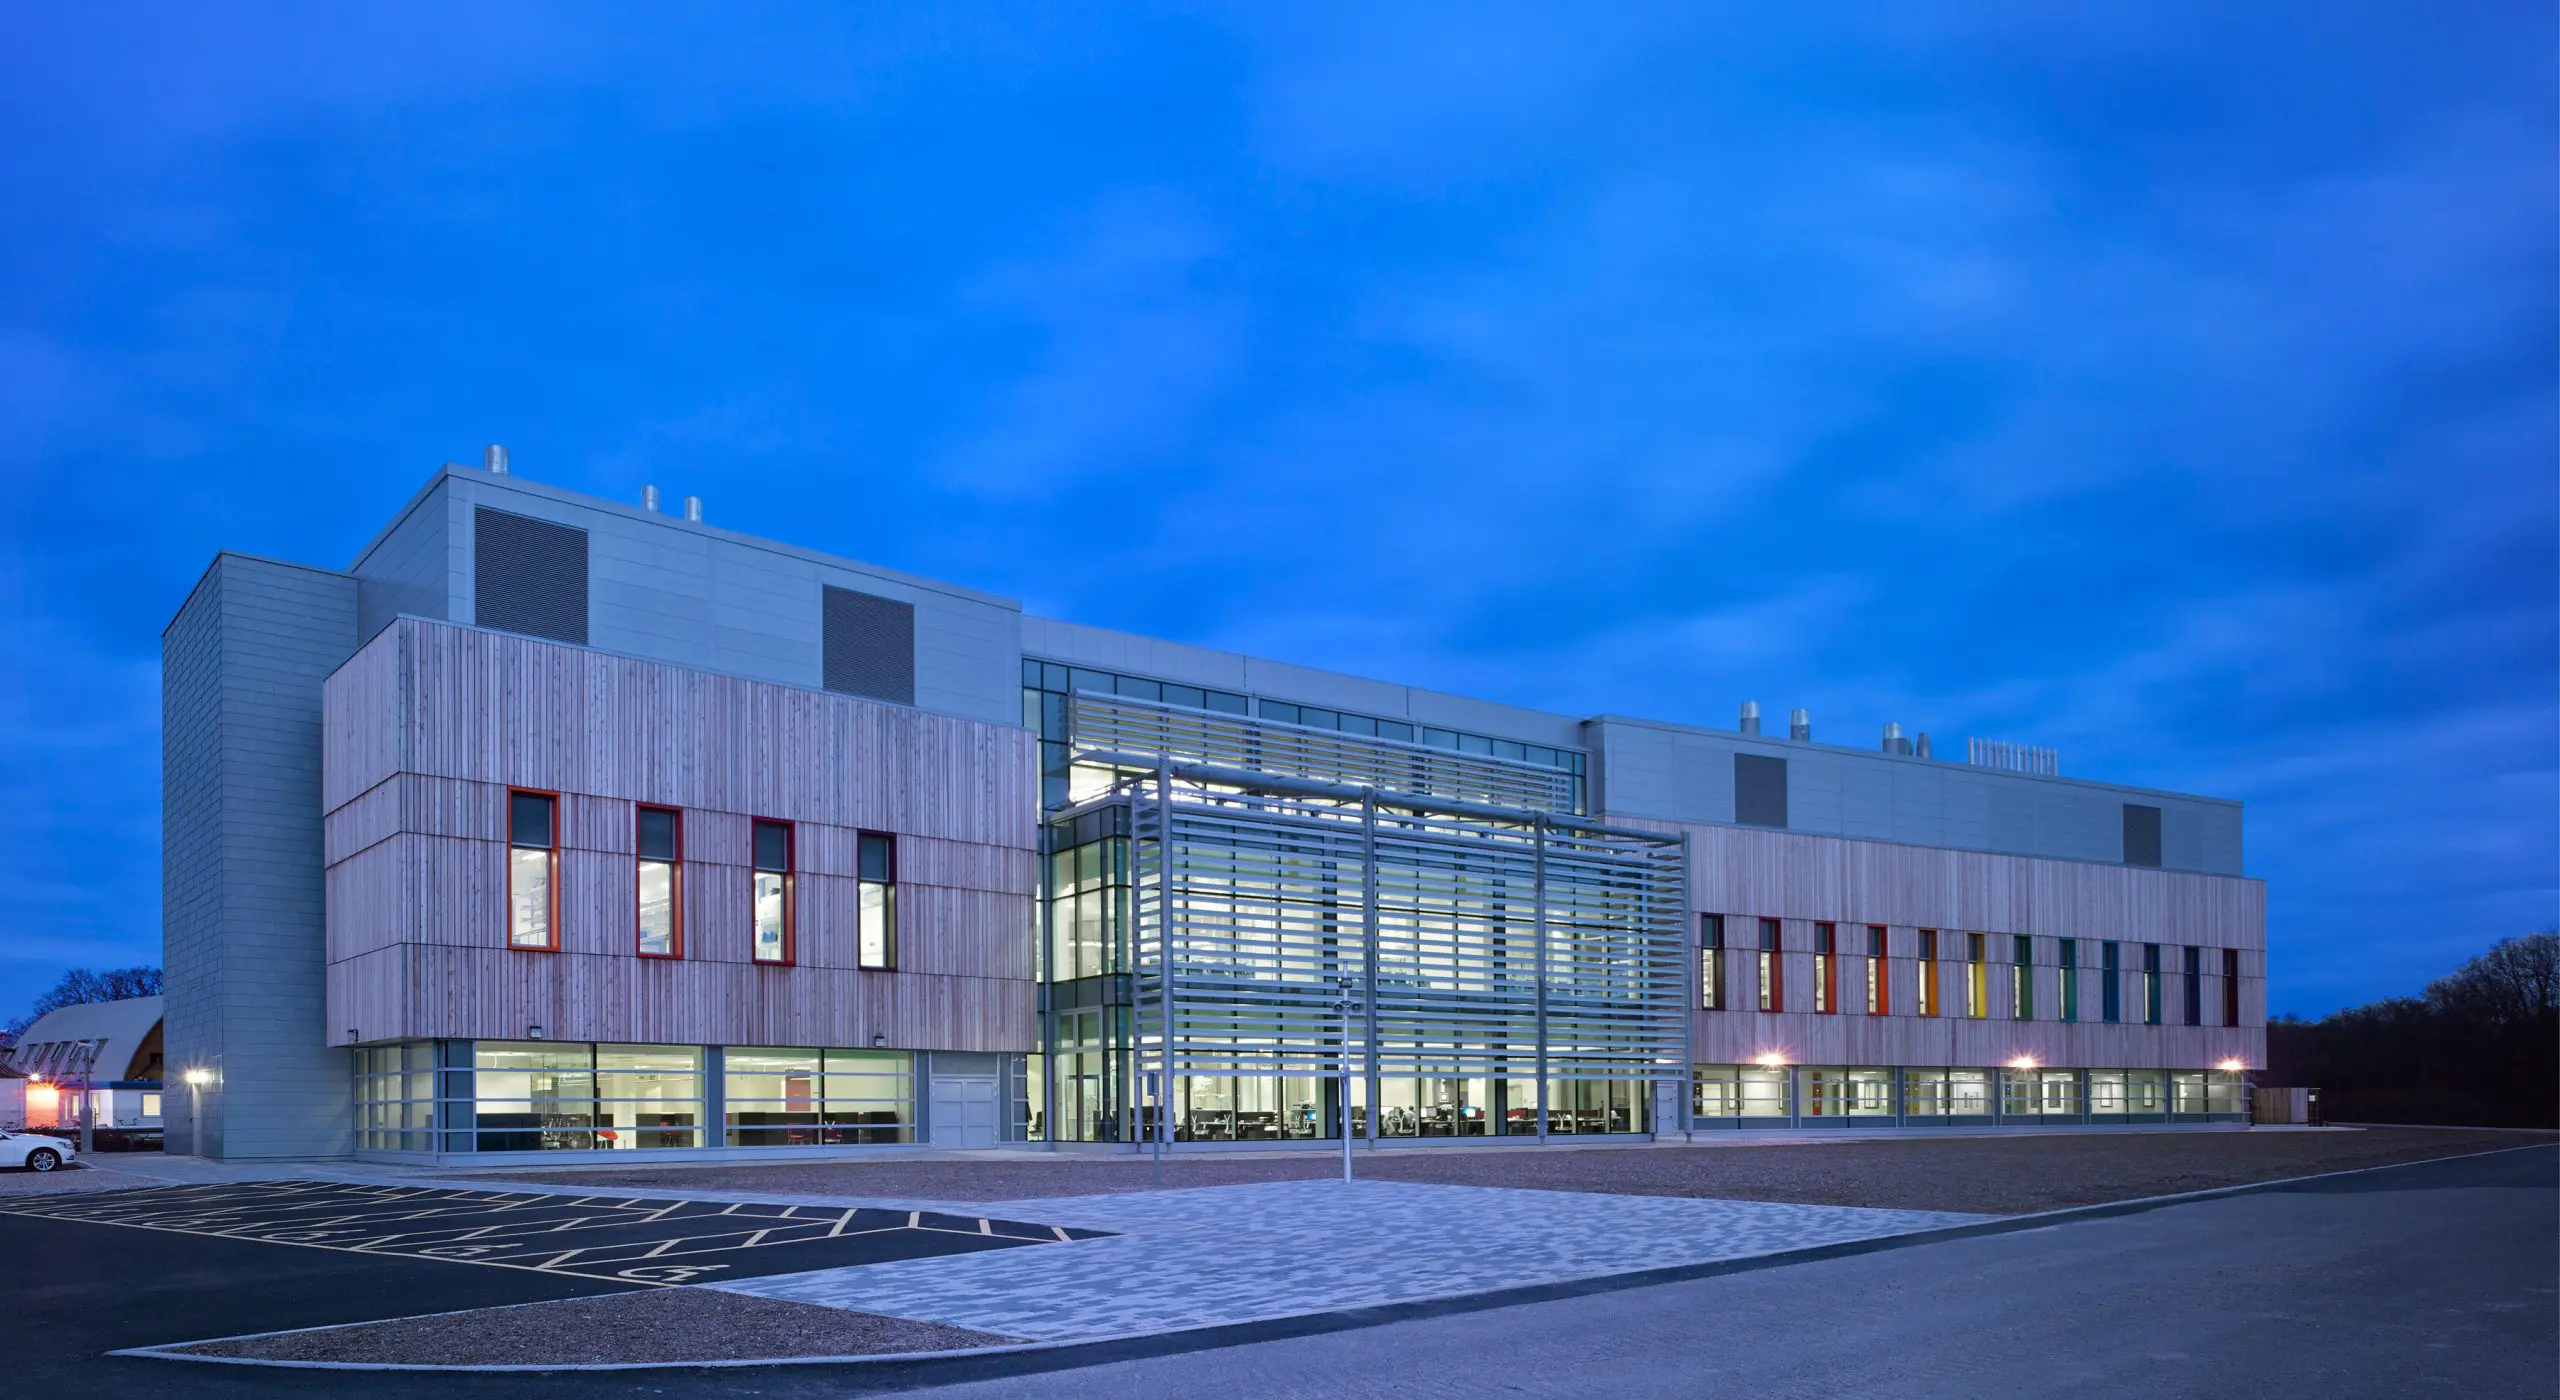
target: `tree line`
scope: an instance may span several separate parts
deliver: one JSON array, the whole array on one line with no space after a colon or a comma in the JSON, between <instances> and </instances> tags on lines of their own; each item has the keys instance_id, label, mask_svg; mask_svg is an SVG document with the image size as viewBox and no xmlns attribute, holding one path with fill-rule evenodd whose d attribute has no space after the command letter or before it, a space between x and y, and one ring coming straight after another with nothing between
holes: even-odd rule
<instances>
[{"instance_id":1,"label":"tree line","mask_svg":"<svg viewBox=\"0 0 2560 1400\"><path fill-rule=\"evenodd\" d=\"M2455 972L2430 984L2422 996L2391 998L2337 1012L2315 1022L2287 1016L2269 1023L2267 1083L2318 1087L2325 1116L2332 1121L2560 1128L2560 931L2544 931L2502 941Z\"/></svg>"},{"instance_id":2,"label":"tree line","mask_svg":"<svg viewBox=\"0 0 2560 1400\"><path fill-rule=\"evenodd\" d=\"M69 970L53 988L37 998L28 1014L0 1026L0 1047L14 1045L21 1034L35 1021L51 1011L69 1006L90 1004L163 994L162 969L152 966L137 966L100 972L84 968Z\"/></svg>"}]
</instances>

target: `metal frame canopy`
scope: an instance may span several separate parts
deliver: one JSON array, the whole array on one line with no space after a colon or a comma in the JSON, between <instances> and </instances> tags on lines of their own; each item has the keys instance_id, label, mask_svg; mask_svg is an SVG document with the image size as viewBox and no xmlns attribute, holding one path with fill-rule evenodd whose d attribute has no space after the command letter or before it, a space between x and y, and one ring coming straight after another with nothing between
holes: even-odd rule
<instances>
[{"instance_id":1,"label":"metal frame canopy","mask_svg":"<svg viewBox=\"0 0 2560 1400\"><path fill-rule=\"evenodd\" d=\"M1132 841L1130 959L1134 1046L1160 1103L1166 1075L1363 1076L1373 1106L1383 1078L1535 1080L1542 1133L1549 1080L1685 1082L1689 1025L1685 837L1605 826L1552 810L1548 770L1477 758L1444 770L1421 763L1401 745L1326 734L1322 751L1273 739L1259 722L1218 715L1219 744L1163 744L1192 753L1145 753L1138 743L1164 708L1081 694L1073 705L1076 761L1119 770L1112 787L1053 820L1121 806ZM1201 748L1357 775L1446 781L1464 796L1193 760ZM1141 1132L1165 1140L1171 1123L1157 1113ZM1520 805L1468 801L1491 790Z\"/></svg>"}]
</instances>

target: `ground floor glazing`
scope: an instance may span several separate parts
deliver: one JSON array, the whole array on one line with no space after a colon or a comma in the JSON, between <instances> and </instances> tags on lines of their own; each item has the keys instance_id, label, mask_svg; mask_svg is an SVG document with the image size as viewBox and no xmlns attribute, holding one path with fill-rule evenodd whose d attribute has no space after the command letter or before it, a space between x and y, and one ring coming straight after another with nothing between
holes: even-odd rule
<instances>
[{"instance_id":1,"label":"ground floor glazing","mask_svg":"<svg viewBox=\"0 0 2560 1400\"><path fill-rule=\"evenodd\" d=\"M2246 1121L2249 1095L2244 1072L2211 1070L1805 1066L1744 1064L1697 1066L1692 1079L1691 1110L1698 1128L1953 1126L1992 1124L2031 1125Z\"/></svg>"}]
</instances>

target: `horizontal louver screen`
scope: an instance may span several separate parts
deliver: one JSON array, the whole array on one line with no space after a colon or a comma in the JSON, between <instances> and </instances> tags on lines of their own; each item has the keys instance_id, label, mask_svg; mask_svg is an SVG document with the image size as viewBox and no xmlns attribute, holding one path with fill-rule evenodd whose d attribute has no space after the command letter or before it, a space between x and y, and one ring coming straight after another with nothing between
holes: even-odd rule
<instances>
[{"instance_id":1,"label":"horizontal louver screen","mask_svg":"<svg viewBox=\"0 0 2560 1400\"><path fill-rule=\"evenodd\" d=\"M1788 795L1787 762L1783 758L1737 753L1734 757L1735 822L1783 829L1788 826Z\"/></svg>"},{"instance_id":2,"label":"horizontal louver screen","mask_svg":"<svg viewBox=\"0 0 2560 1400\"><path fill-rule=\"evenodd\" d=\"M915 618L913 604L830 586L823 589L823 685L827 690L906 704L914 703Z\"/></svg>"},{"instance_id":3,"label":"horizontal louver screen","mask_svg":"<svg viewBox=\"0 0 2560 1400\"><path fill-rule=\"evenodd\" d=\"M2123 862L2129 866L2159 867L2162 863L2161 807L2126 803L2123 808Z\"/></svg>"}]
</instances>

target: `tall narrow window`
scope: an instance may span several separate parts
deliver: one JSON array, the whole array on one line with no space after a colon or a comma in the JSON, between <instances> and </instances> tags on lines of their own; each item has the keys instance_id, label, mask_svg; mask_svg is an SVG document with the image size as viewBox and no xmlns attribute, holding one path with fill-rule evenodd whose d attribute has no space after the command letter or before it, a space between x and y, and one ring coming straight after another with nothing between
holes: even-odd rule
<instances>
[{"instance_id":1,"label":"tall narrow window","mask_svg":"<svg viewBox=\"0 0 2560 1400\"><path fill-rule=\"evenodd\" d=\"M1988 1001L1987 965L1985 959L1986 936L1979 933L1967 934L1966 979L1966 1017L1980 1019L1987 1015Z\"/></svg>"},{"instance_id":2,"label":"tall narrow window","mask_svg":"<svg viewBox=\"0 0 2560 1400\"><path fill-rule=\"evenodd\" d=\"M858 941L858 962L865 969L887 969L896 967L896 941L894 843L891 836L865 832L859 836Z\"/></svg>"},{"instance_id":3,"label":"tall narrow window","mask_svg":"<svg viewBox=\"0 0 2560 1400\"><path fill-rule=\"evenodd\" d=\"M2060 1004L2060 1018L2066 1022L2077 1022L2079 1006L2077 951L2077 939L2061 939L2058 943L2061 993Z\"/></svg>"},{"instance_id":4,"label":"tall narrow window","mask_svg":"<svg viewBox=\"0 0 2560 1400\"><path fill-rule=\"evenodd\" d=\"M2202 949L2194 946L2184 948L2182 988L2184 1023L2190 1026L2202 1025Z\"/></svg>"},{"instance_id":5,"label":"tall narrow window","mask_svg":"<svg viewBox=\"0 0 2560 1400\"><path fill-rule=\"evenodd\" d=\"M2022 1021L2034 1020L2033 938L2021 935L2013 938L2012 986L2014 1019Z\"/></svg>"},{"instance_id":6,"label":"tall narrow window","mask_svg":"<svg viewBox=\"0 0 2560 1400\"><path fill-rule=\"evenodd\" d=\"M637 808L636 831L638 915L636 952L643 957L681 957L681 818L677 810L644 806Z\"/></svg>"},{"instance_id":7,"label":"tall narrow window","mask_svg":"<svg viewBox=\"0 0 2560 1400\"><path fill-rule=\"evenodd\" d=\"M1917 930L1919 983L1917 988L1919 1014L1926 1017L1936 1017L1942 1014L1938 931L1929 929Z\"/></svg>"},{"instance_id":8,"label":"tall narrow window","mask_svg":"<svg viewBox=\"0 0 2560 1400\"><path fill-rule=\"evenodd\" d=\"M2232 1027L2240 1026L2240 955L2238 949L2224 949L2222 953L2223 973L2222 997L2223 1003L2223 1024Z\"/></svg>"},{"instance_id":9,"label":"tall narrow window","mask_svg":"<svg viewBox=\"0 0 2560 1400\"><path fill-rule=\"evenodd\" d=\"M518 949L557 950L555 879L557 860L557 797L551 794L510 789L508 803L510 946Z\"/></svg>"},{"instance_id":10,"label":"tall narrow window","mask_svg":"<svg viewBox=\"0 0 2560 1400\"><path fill-rule=\"evenodd\" d=\"M2115 1024L2121 1020L2121 1001L2122 977L2119 942L2107 941L2102 943L2102 1021Z\"/></svg>"},{"instance_id":11,"label":"tall narrow window","mask_svg":"<svg viewBox=\"0 0 2560 1400\"><path fill-rule=\"evenodd\" d=\"M792 961L791 855L792 833L789 823L759 820L753 823L753 960L758 963L786 964Z\"/></svg>"},{"instance_id":12,"label":"tall narrow window","mask_svg":"<svg viewBox=\"0 0 2560 1400\"><path fill-rule=\"evenodd\" d=\"M1836 924L1818 921L1815 925L1815 1011L1835 1015L1838 1010Z\"/></svg>"},{"instance_id":13,"label":"tall narrow window","mask_svg":"<svg viewBox=\"0 0 2560 1400\"><path fill-rule=\"evenodd\" d=\"M2145 1024L2162 1025L2161 946L2147 943L2143 948L2143 975Z\"/></svg>"},{"instance_id":14,"label":"tall narrow window","mask_svg":"<svg viewBox=\"0 0 2560 1400\"><path fill-rule=\"evenodd\" d=\"M1871 1015L1887 1015L1889 992L1887 973L1887 929L1883 926L1869 926L1867 930L1868 954L1866 962L1866 1012Z\"/></svg>"},{"instance_id":15,"label":"tall narrow window","mask_svg":"<svg viewBox=\"0 0 2560 1400\"><path fill-rule=\"evenodd\" d=\"M1700 1005L1702 1009L1720 1009L1723 974L1724 916L1718 914L1700 915L1700 951L1699 960L1700 982Z\"/></svg>"},{"instance_id":16,"label":"tall narrow window","mask_svg":"<svg viewBox=\"0 0 2560 1400\"><path fill-rule=\"evenodd\" d=\"M1760 950L1758 954L1758 990L1760 1010L1772 1012L1781 1010L1783 1005L1782 970L1779 959L1781 925L1778 919L1764 918L1760 921Z\"/></svg>"}]
</instances>

